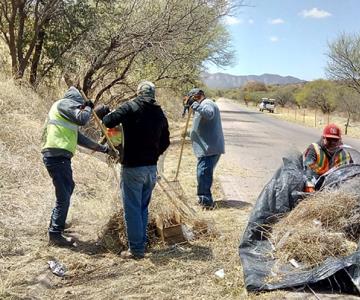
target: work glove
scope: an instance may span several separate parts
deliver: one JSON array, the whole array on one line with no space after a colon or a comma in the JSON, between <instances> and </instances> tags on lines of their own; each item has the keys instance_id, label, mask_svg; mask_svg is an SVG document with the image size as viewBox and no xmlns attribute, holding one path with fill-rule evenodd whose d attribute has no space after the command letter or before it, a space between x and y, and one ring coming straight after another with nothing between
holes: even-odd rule
<instances>
[{"instance_id":1,"label":"work glove","mask_svg":"<svg viewBox=\"0 0 360 300\"><path fill-rule=\"evenodd\" d=\"M94 107L94 103L90 100L88 100L84 102L84 106L86 107L87 106L91 108L92 110Z\"/></svg>"},{"instance_id":2,"label":"work glove","mask_svg":"<svg viewBox=\"0 0 360 300\"><path fill-rule=\"evenodd\" d=\"M120 154L119 153L116 149L114 151L111 147L107 146L106 145L107 149L105 153L109 155L110 157L114 158L118 158Z\"/></svg>"},{"instance_id":3,"label":"work glove","mask_svg":"<svg viewBox=\"0 0 360 300\"><path fill-rule=\"evenodd\" d=\"M109 106L101 104L99 105L97 105L94 109L94 111L101 121L104 117L104 116L110 113L110 109Z\"/></svg>"},{"instance_id":4,"label":"work glove","mask_svg":"<svg viewBox=\"0 0 360 300\"><path fill-rule=\"evenodd\" d=\"M189 110L193 103L196 102L193 98L192 96L184 96L183 102L184 108L182 115L182 117L185 117L187 111L188 113L189 111Z\"/></svg>"},{"instance_id":5,"label":"work glove","mask_svg":"<svg viewBox=\"0 0 360 300\"><path fill-rule=\"evenodd\" d=\"M184 118L186 114L186 112L190 111L189 110L189 107L185 106L184 107L182 114L183 119Z\"/></svg>"},{"instance_id":6,"label":"work glove","mask_svg":"<svg viewBox=\"0 0 360 300\"><path fill-rule=\"evenodd\" d=\"M183 106L184 108L182 113L182 117L185 117L187 111L188 113L189 111L189 106L187 104L189 98L187 95L183 97Z\"/></svg>"},{"instance_id":7,"label":"work glove","mask_svg":"<svg viewBox=\"0 0 360 300\"><path fill-rule=\"evenodd\" d=\"M194 102L196 102L194 98L195 97L190 96L187 101L186 104L187 107L191 107Z\"/></svg>"},{"instance_id":8,"label":"work glove","mask_svg":"<svg viewBox=\"0 0 360 300\"><path fill-rule=\"evenodd\" d=\"M315 192L315 188L313 187L307 186L304 188L304 192L308 193L312 193Z\"/></svg>"},{"instance_id":9,"label":"work glove","mask_svg":"<svg viewBox=\"0 0 360 300\"><path fill-rule=\"evenodd\" d=\"M314 185L307 183L306 183L303 191L307 193L311 193L315 192L315 188Z\"/></svg>"}]
</instances>

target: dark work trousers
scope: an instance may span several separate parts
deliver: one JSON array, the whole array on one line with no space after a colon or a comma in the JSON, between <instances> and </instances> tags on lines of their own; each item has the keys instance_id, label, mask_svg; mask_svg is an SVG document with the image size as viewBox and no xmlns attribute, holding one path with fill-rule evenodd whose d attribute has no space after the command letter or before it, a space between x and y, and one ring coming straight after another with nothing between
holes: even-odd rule
<instances>
[{"instance_id":1,"label":"dark work trousers","mask_svg":"<svg viewBox=\"0 0 360 300\"><path fill-rule=\"evenodd\" d=\"M71 163L71 159L63 157L43 157L43 161L52 180L55 188L55 193L56 199L55 206L52 212L49 228L49 234L60 234L64 231L65 227L65 223L67 216L70 203L70 199L74 189L75 185L72 175Z\"/></svg>"},{"instance_id":2,"label":"dark work trousers","mask_svg":"<svg viewBox=\"0 0 360 300\"><path fill-rule=\"evenodd\" d=\"M220 157L220 154L215 155L200 157L198 158L197 169L197 180L198 184L197 189L198 200L199 204L204 205L202 206L208 207L212 206L214 203L212 196L211 189L213 181L213 176L214 170L218 161Z\"/></svg>"}]
</instances>

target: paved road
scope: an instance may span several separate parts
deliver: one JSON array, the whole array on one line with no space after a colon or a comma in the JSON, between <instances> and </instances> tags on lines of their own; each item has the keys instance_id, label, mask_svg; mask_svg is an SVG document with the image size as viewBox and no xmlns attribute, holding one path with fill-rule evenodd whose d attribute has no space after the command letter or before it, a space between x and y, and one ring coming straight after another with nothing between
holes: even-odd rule
<instances>
[{"instance_id":1,"label":"paved road","mask_svg":"<svg viewBox=\"0 0 360 300\"><path fill-rule=\"evenodd\" d=\"M248 109L229 100L221 99L217 102L221 111L226 147L226 154L222 157L223 165L227 166L231 166L233 170L232 174L220 175L227 199L238 200L253 203L265 184L272 176L277 168L281 166L283 157L293 154L302 152L311 143L319 140L321 133L321 129L310 128L280 120L273 117L268 113L264 113ZM345 137L343 142L352 146L357 149L360 149L360 140ZM237 173L236 169L241 170Z\"/></svg>"},{"instance_id":2,"label":"paved road","mask_svg":"<svg viewBox=\"0 0 360 300\"><path fill-rule=\"evenodd\" d=\"M221 111L226 146L225 153L220 160L220 164L217 169L225 195L225 200L236 200L237 203L241 203L243 207L250 207L246 204L254 204L257 197L266 183L273 175L276 169L282 165L282 157L301 152L311 143L320 139L321 133L321 129L308 128L297 124L290 123L274 118L268 113L263 113L248 109L224 98L217 102ZM318 294L316 297L310 293L303 293L289 292L281 296L281 299L320 299L324 300L343 299L349 300L358 299L357 297L351 295L335 294ZM360 150L360 140L345 137L343 142L350 145L356 149ZM239 220L243 220L245 225L248 216L249 210L245 209ZM269 299L279 299L276 293L274 297L269 293Z\"/></svg>"}]
</instances>

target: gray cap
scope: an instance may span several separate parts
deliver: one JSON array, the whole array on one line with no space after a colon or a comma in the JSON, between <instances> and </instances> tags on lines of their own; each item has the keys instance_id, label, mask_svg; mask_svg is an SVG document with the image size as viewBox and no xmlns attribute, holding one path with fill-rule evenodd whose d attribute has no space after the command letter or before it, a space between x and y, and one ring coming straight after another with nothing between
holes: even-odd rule
<instances>
[{"instance_id":1,"label":"gray cap","mask_svg":"<svg viewBox=\"0 0 360 300\"><path fill-rule=\"evenodd\" d=\"M155 87L154 83L153 83L149 81L145 81L145 80L140 82L137 88L137 94L140 95L148 94L153 95L155 94Z\"/></svg>"},{"instance_id":2,"label":"gray cap","mask_svg":"<svg viewBox=\"0 0 360 300\"><path fill-rule=\"evenodd\" d=\"M197 95L205 95L203 90L202 90L198 88L194 88L192 89L188 92L187 96L191 97Z\"/></svg>"}]
</instances>

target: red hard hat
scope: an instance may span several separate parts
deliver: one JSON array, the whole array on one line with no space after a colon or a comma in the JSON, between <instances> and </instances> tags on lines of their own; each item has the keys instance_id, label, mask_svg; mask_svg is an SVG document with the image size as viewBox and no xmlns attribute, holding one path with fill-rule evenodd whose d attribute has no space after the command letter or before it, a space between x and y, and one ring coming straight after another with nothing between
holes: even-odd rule
<instances>
[{"instance_id":1,"label":"red hard hat","mask_svg":"<svg viewBox=\"0 0 360 300\"><path fill-rule=\"evenodd\" d=\"M326 138L341 139L341 131L339 127L335 124L328 124L323 130L323 137Z\"/></svg>"}]
</instances>

